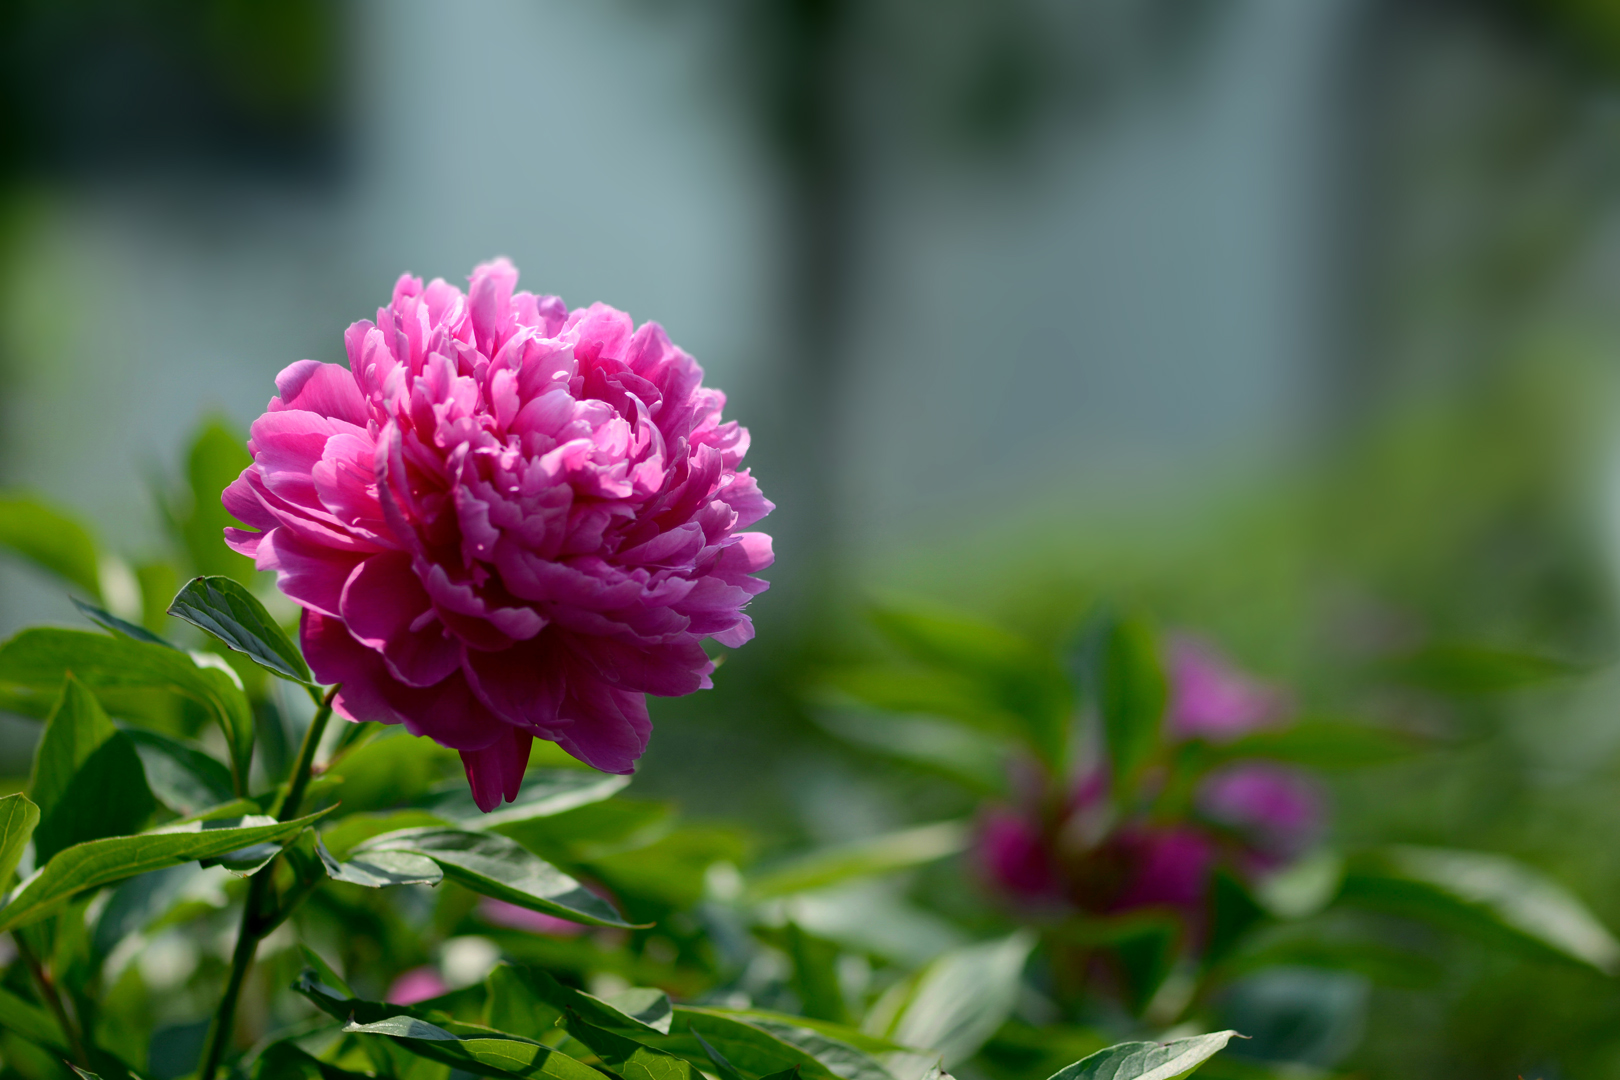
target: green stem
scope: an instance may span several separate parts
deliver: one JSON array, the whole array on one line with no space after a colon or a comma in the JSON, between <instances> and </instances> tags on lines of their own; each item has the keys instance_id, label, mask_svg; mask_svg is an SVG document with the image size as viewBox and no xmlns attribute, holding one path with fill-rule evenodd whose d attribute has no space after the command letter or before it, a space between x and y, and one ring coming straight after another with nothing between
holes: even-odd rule
<instances>
[{"instance_id":1,"label":"green stem","mask_svg":"<svg viewBox=\"0 0 1620 1080\"><path fill-rule=\"evenodd\" d=\"M19 955L23 958L38 989L57 1021L68 1044L68 1048L73 1061L82 1068L89 1069L90 1063L77 1027L68 1013L54 981L39 958L28 944L21 933L14 932L13 936Z\"/></svg>"},{"instance_id":2,"label":"green stem","mask_svg":"<svg viewBox=\"0 0 1620 1080\"><path fill-rule=\"evenodd\" d=\"M288 913L275 911L272 884L277 860L272 860L250 879L228 981L217 1012L209 1031L202 1066L196 1075L201 1080L214 1080L233 1032L240 993L260 942ZM334 685L320 700L319 707L305 734L287 790L273 807L272 814L279 821L290 821L296 816L312 775L315 755L332 712L332 702L340 687Z\"/></svg>"}]
</instances>

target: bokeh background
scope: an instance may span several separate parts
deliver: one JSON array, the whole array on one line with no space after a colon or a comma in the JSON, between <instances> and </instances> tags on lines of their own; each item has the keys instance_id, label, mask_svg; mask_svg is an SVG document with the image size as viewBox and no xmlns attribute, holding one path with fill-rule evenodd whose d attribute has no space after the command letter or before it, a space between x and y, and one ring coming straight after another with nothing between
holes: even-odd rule
<instances>
[{"instance_id":1,"label":"bokeh background","mask_svg":"<svg viewBox=\"0 0 1620 1080\"><path fill-rule=\"evenodd\" d=\"M664 704L638 789L679 799L693 815L746 819L769 844L840 840L939 815L943 797L922 778L856 757L814 724L814 673L862 641L861 606L894 595L976 613L1043 642L1063 642L1097 600L1126 600L1216 639L1247 667L1290 685L1303 705L1457 736L1451 753L1338 782L1336 836L1509 850L1550 872L1620 926L1620 680L1610 673L1620 535L1620 10L1597 0L933 0L475 0L284 0L14 0L0 14L0 477L74 509L134 565L167 542L151 494L173 490L198 426L212 419L245 430L287 362L342 359L342 329L384 301L400 271L457 280L496 253L514 259L528 288L657 320L702 363L755 436L750 461L777 510L775 587L755 604L759 640L728 659L713 693ZM1340 1067L1374 1076L1620 1076L1620 990L1610 981L1456 947L1423 987L1378 988L1351 1023L1367 1035ZM1369 665L1429 641L1517 648L1590 666L1578 684L1449 711L1367 689ZM0 631L78 619L57 588L20 565L0 564ZM30 727L0 726L5 772L26 770Z\"/></svg>"}]
</instances>

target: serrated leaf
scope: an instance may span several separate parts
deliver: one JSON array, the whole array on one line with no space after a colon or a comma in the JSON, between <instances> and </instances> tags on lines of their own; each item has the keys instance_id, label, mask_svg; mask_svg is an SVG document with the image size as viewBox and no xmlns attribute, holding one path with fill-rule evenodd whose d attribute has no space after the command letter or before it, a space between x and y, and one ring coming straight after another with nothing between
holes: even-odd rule
<instances>
[{"instance_id":1,"label":"serrated leaf","mask_svg":"<svg viewBox=\"0 0 1620 1080\"><path fill-rule=\"evenodd\" d=\"M75 518L32 496L13 493L0 498L0 545L39 567L78 587L93 598L100 599L98 547L89 530Z\"/></svg>"},{"instance_id":2,"label":"serrated leaf","mask_svg":"<svg viewBox=\"0 0 1620 1080\"><path fill-rule=\"evenodd\" d=\"M753 899L763 899L821 888L855 878L877 875L926 864L962 852L970 843L970 830L966 822L948 821L911 828L858 841L828 847L766 870L749 882L748 893Z\"/></svg>"},{"instance_id":3,"label":"serrated leaf","mask_svg":"<svg viewBox=\"0 0 1620 1080\"><path fill-rule=\"evenodd\" d=\"M423 855L438 863L447 877L474 891L536 911L587 924L632 928L609 903L587 890L580 883L504 836L455 829L421 828L390 833L364 842L356 851L405 851Z\"/></svg>"},{"instance_id":4,"label":"serrated leaf","mask_svg":"<svg viewBox=\"0 0 1620 1080\"><path fill-rule=\"evenodd\" d=\"M286 679L306 685L314 685L313 677L301 653L256 597L239 582L225 576L205 576L192 579L177 593L167 613L200 628L268 670Z\"/></svg>"},{"instance_id":5,"label":"serrated leaf","mask_svg":"<svg viewBox=\"0 0 1620 1080\"><path fill-rule=\"evenodd\" d=\"M253 844L286 840L324 816L325 811L283 823L241 826L240 819L193 820L175 823L132 836L111 837L79 844L62 851L20 886L6 906L0 909L0 933L44 919L81 892L125 878L185 862L222 856Z\"/></svg>"},{"instance_id":6,"label":"serrated leaf","mask_svg":"<svg viewBox=\"0 0 1620 1080\"><path fill-rule=\"evenodd\" d=\"M33 836L37 861L42 865L62 849L86 841L135 832L145 825L156 807L134 745L114 726L93 695L70 673L64 680L62 693L37 746L28 794L39 808L40 820Z\"/></svg>"},{"instance_id":7,"label":"serrated leaf","mask_svg":"<svg viewBox=\"0 0 1620 1080\"><path fill-rule=\"evenodd\" d=\"M1620 941L1569 891L1531 866L1500 854L1399 845L1360 861L1344 879L1340 900L1403 914L1506 945L1528 946L1531 951L1581 963L1608 974L1620 973Z\"/></svg>"},{"instance_id":8,"label":"serrated leaf","mask_svg":"<svg viewBox=\"0 0 1620 1080\"><path fill-rule=\"evenodd\" d=\"M148 785L157 799L177 813L188 816L235 799L229 768L196 746L161 733L132 726L123 726L121 731L133 744L142 764Z\"/></svg>"},{"instance_id":9,"label":"serrated leaf","mask_svg":"<svg viewBox=\"0 0 1620 1080\"><path fill-rule=\"evenodd\" d=\"M22 631L0 647L0 682L55 693L69 671L90 690L159 689L177 693L199 704L219 725L231 749L233 786L238 793L245 793L254 735L252 709L233 675L217 668L199 666L192 657L178 650L131 639L84 631L40 627Z\"/></svg>"},{"instance_id":10,"label":"serrated leaf","mask_svg":"<svg viewBox=\"0 0 1620 1080\"><path fill-rule=\"evenodd\" d=\"M23 793L14 793L0 799L0 892L6 888L40 819L39 808Z\"/></svg>"},{"instance_id":11,"label":"serrated leaf","mask_svg":"<svg viewBox=\"0 0 1620 1080\"><path fill-rule=\"evenodd\" d=\"M118 617L97 606L83 602L75 597L69 597L77 610L91 621L116 635L177 649L172 643L145 628Z\"/></svg>"},{"instance_id":12,"label":"serrated leaf","mask_svg":"<svg viewBox=\"0 0 1620 1080\"><path fill-rule=\"evenodd\" d=\"M1102 717L1107 750L1117 784L1125 788L1157 747L1167 696L1167 685L1154 636L1142 618L1126 617L1109 620L1102 628L1098 648L1096 679L1097 704Z\"/></svg>"},{"instance_id":13,"label":"serrated leaf","mask_svg":"<svg viewBox=\"0 0 1620 1080\"><path fill-rule=\"evenodd\" d=\"M1176 1040L1168 1043L1138 1042L1121 1043L1097 1052L1053 1075L1049 1080L1169 1080L1186 1075L1224 1048L1239 1033L1229 1030Z\"/></svg>"},{"instance_id":14,"label":"serrated leaf","mask_svg":"<svg viewBox=\"0 0 1620 1080\"><path fill-rule=\"evenodd\" d=\"M907 1002L882 1035L902 1045L939 1052L947 1069L969 1059L1006 1020L1016 1004L1022 972L1036 941L1034 933L1023 929L1006 938L949 951L928 966L918 978Z\"/></svg>"},{"instance_id":15,"label":"serrated leaf","mask_svg":"<svg viewBox=\"0 0 1620 1080\"><path fill-rule=\"evenodd\" d=\"M373 888L409 884L437 885L443 879L443 872L434 861L423 855L401 851L380 851L362 852L347 862L341 862L333 856L318 836L316 840L317 851L329 877L333 880Z\"/></svg>"}]
</instances>

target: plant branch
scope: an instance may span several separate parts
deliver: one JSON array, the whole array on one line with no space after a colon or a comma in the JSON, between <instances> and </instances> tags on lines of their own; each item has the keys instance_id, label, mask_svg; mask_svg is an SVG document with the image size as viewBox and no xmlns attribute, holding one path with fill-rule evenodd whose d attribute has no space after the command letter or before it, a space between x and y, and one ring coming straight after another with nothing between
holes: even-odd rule
<instances>
[{"instance_id":1,"label":"plant branch","mask_svg":"<svg viewBox=\"0 0 1620 1080\"><path fill-rule=\"evenodd\" d=\"M68 1044L69 1051L74 1063L85 1069L90 1068L90 1063L78 1028L71 1017L51 976L21 933L13 931L13 937L19 954L24 960L41 996L47 1004L58 1023Z\"/></svg>"},{"instance_id":2,"label":"plant branch","mask_svg":"<svg viewBox=\"0 0 1620 1080\"><path fill-rule=\"evenodd\" d=\"M244 903L242 920L232 960L231 971L215 1017L209 1031L202 1066L196 1075L201 1080L214 1080L232 1035L240 993L260 942L309 891L304 890L288 897L289 903L282 911L274 901L273 876L280 860L278 856L252 876ZM312 775L315 755L332 712L332 704L339 687L334 685L321 699L320 705L305 734L287 789L271 810L279 822L295 818Z\"/></svg>"}]
</instances>

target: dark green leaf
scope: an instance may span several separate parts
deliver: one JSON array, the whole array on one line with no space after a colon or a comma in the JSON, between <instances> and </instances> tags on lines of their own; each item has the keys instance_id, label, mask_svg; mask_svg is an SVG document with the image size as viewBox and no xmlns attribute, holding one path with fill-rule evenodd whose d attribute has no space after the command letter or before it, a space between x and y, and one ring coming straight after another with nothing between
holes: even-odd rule
<instances>
[{"instance_id":1,"label":"dark green leaf","mask_svg":"<svg viewBox=\"0 0 1620 1080\"><path fill-rule=\"evenodd\" d=\"M220 660L203 653L199 659L167 647L92 632L42 627L24 630L0 647L0 682L31 689L56 692L68 672L93 691L133 689L161 689L180 694L205 709L220 726L231 748L234 789L244 793L254 737L252 710L233 673L212 665Z\"/></svg>"},{"instance_id":2,"label":"dark green leaf","mask_svg":"<svg viewBox=\"0 0 1620 1080\"><path fill-rule=\"evenodd\" d=\"M476 892L551 915L593 925L631 927L612 906L567 875L504 836L453 829L420 828L404 830L367 840L357 851L406 851L426 856L439 864L447 877Z\"/></svg>"},{"instance_id":3,"label":"dark green leaf","mask_svg":"<svg viewBox=\"0 0 1620 1080\"><path fill-rule=\"evenodd\" d=\"M371 1074L352 1072L322 1061L304 1051L289 1039L272 1044L257 1060L252 1075L255 1080L368 1080Z\"/></svg>"},{"instance_id":4,"label":"dark green leaf","mask_svg":"<svg viewBox=\"0 0 1620 1080\"><path fill-rule=\"evenodd\" d=\"M437 863L425 856L409 852L384 850L360 852L347 862L340 862L333 857L321 840L317 838L317 850L329 877L333 880L374 888L394 885L417 884L437 885L444 877Z\"/></svg>"},{"instance_id":5,"label":"dark green leaf","mask_svg":"<svg viewBox=\"0 0 1620 1080\"><path fill-rule=\"evenodd\" d=\"M1112 619L1101 629L1096 669L1096 694L1116 786L1125 791L1156 748L1167 698L1167 687L1154 636L1144 620L1134 617Z\"/></svg>"},{"instance_id":6,"label":"dark green leaf","mask_svg":"<svg viewBox=\"0 0 1620 1080\"><path fill-rule=\"evenodd\" d=\"M782 944L793 966L792 987L800 999L801 1009L806 1016L846 1025L851 1019L839 978L838 961L841 950L836 944L805 932L797 923L789 921L784 930Z\"/></svg>"},{"instance_id":7,"label":"dark green leaf","mask_svg":"<svg viewBox=\"0 0 1620 1080\"><path fill-rule=\"evenodd\" d=\"M969 844L970 832L966 822L948 821L917 827L816 851L765 871L749 883L749 895L757 899L765 899L824 887L854 878L882 874L921 865L960 853Z\"/></svg>"},{"instance_id":8,"label":"dark green leaf","mask_svg":"<svg viewBox=\"0 0 1620 1080\"><path fill-rule=\"evenodd\" d=\"M213 635L232 649L245 654L262 667L286 679L306 685L313 685L313 677L299 650L251 592L232 578L221 576L196 577L184 586L169 607L168 613Z\"/></svg>"},{"instance_id":9,"label":"dark green leaf","mask_svg":"<svg viewBox=\"0 0 1620 1080\"><path fill-rule=\"evenodd\" d=\"M898 1044L939 1052L947 1069L970 1058L1010 1015L1016 1003L1023 969L1036 940L1030 931L1020 931L1004 939L972 945L947 952L922 972L908 999L883 1034Z\"/></svg>"},{"instance_id":10,"label":"dark green leaf","mask_svg":"<svg viewBox=\"0 0 1620 1080\"><path fill-rule=\"evenodd\" d=\"M77 843L139 831L156 808L134 745L112 723L94 697L71 673L66 677L57 707L48 719L36 750L29 795L40 810L40 820L34 835L36 859L42 866L56 853Z\"/></svg>"},{"instance_id":11,"label":"dark green leaf","mask_svg":"<svg viewBox=\"0 0 1620 1080\"><path fill-rule=\"evenodd\" d=\"M238 524L225 510L221 502L222 492L251 462L244 440L219 418L204 423L192 444L188 455L187 476L191 499L185 513L176 515L181 537L197 574L226 575L244 583L250 581L254 572L253 561L225 547L223 529Z\"/></svg>"},{"instance_id":12,"label":"dark green leaf","mask_svg":"<svg viewBox=\"0 0 1620 1080\"><path fill-rule=\"evenodd\" d=\"M8 549L37 566L80 588L92 598L100 599L99 564L97 545L89 530L77 520L33 497L14 493L0 498L0 546Z\"/></svg>"},{"instance_id":13,"label":"dark green leaf","mask_svg":"<svg viewBox=\"0 0 1620 1080\"><path fill-rule=\"evenodd\" d=\"M596 1027L571 1015L567 1024L569 1033L596 1054L604 1068L625 1080L702 1080L701 1074L695 1076L690 1064L677 1056L642 1044L618 1034Z\"/></svg>"},{"instance_id":14,"label":"dark green leaf","mask_svg":"<svg viewBox=\"0 0 1620 1080\"><path fill-rule=\"evenodd\" d=\"M1215 761L1259 758L1287 762L1317 769L1375 766L1404 759L1421 749L1416 740L1390 731L1351 722L1311 721L1284 729L1258 732L1211 749L1210 758Z\"/></svg>"},{"instance_id":15,"label":"dark green leaf","mask_svg":"<svg viewBox=\"0 0 1620 1080\"><path fill-rule=\"evenodd\" d=\"M699 1037L744 1076L764 1076L798 1067L808 1080L833 1080L840 1075L809 1053L746 1019L723 1010L677 1005L670 1035L649 1038L645 1041L702 1067L713 1061Z\"/></svg>"},{"instance_id":16,"label":"dark green leaf","mask_svg":"<svg viewBox=\"0 0 1620 1080\"><path fill-rule=\"evenodd\" d=\"M1538 871L1509 857L1491 853L1402 846L1360 859L1345 878L1340 895L1342 901L1414 917L1500 944L1582 963L1612 975L1620 970L1620 941L1571 893Z\"/></svg>"},{"instance_id":17,"label":"dark green leaf","mask_svg":"<svg viewBox=\"0 0 1620 1080\"><path fill-rule=\"evenodd\" d=\"M50 1013L25 1001L4 989L0 989L0 1029L8 1030L37 1045L61 1054L67 1053L67 1043L59 1025Z\"/></svg>"},{"instance_id":18,"label":"dark green leaf","mask_svg":"<svg viewBox=\"0 0 1620 1080\"><path fill-rule=\"evenodd\" d=\"M182 821L132 836L111 837L80 844L60 852L29 879L0 913L0 932L42 920L82 891L146 872L194 860L216 858L255 843L285 841L323 816L322 812L284 823L258 824L262 817Z\"/></svg>"},{"instance_id":19,"label":"dark green leaf","mask_svg":"<svg viewBox=\"0 0 1620 1080\"><path fill-rule=\"evenodd\" d=\"M84 615L93 622L114 634L154 644L177 648L163 638L151 632L144 627L131 623L112 614L99 607L84 602L75 597L70 597L71 603Z\"/></svg>"},{"instance_id":20,"label":"dark green leaf","mask_svg":"<svg viewBox=\"0 0 1620 1080\"><path fill-rule=\"evenodd\" d=\"M147 782L154 795L173 811L188 816L230 801L235 797L229 768L199 748L181 740L143 728L126 726L120 729L133 744L143 766Z\"/></svg>"},{"instance_id":21,"label":"dark green leaf","mask_svg":"<svg viewBox=\"0 0 1620 1080\"><path fill-rule=\"evenodd\" d=\"M730 1015L811 1056L822 1066L844 1080L896 1080L901 1074L886 1067L897 1058L937 1062L937 1055L930 1058L912 1053L887 1040L879 1039L847 1026L758 1010L735 1010ZM777 1073L791 1072L802 1067L794 1066ZM909 1080L915 1073L904 1073Z\"/></svg>"},{"instance_id":22,"label":"dark green leaf","mask_svg":"<svg viewBox=\"0 0 1620 1080\"><path fill-rule=\"evenodd\" d=\"M832 734L859 747L944 774L982 793L1000 792L1006 781L1006 762L1010 749L1007 741L951 723L922 717L853 715L845 713L834 713L817 717L817 723Z\"/></svg>"},{"instance_id":23,"label":"dark green leaf","mask_svg":"<svg viewBox=\"0 0 1620 1080\"><path fill-rule=\"evenodd\" d=\"M1232 1038L1241 1036L1229 1030L1181 1039L1168 1043L1138 1042L1122 1043L1097 1052L1055 1074L1049 1080L1170 1080L1185 1075L1226 1047Z\"/></svg>"},{"instance_id":24,"label":"dark green leaf","mask_svg":"<svg viewBox=\"0 0 1620 1080\"><path fill-rule=\"evenodd\" d=\"M300 952L319 980L332 990L348 998L353 998L353 992L348 985L322 957L308 946L300 945Z\"/></svg>"},{"instance_id":25,"label":"dark green leaf","mask_svg":"<svg viewBox=\"0 0 1620 1080\"><path fill-rule=\"evenodd\" d=\"M661 991L642 988L627 990L622 1004L610 1002L560 983L548 973L538 968L512 967L509 973L538 1000L561 1012L579 1017L598 1028L634 1039L669 1033L672 1012L668 997Z\"/></svg>"},{"instance_id":26,"label":"dark green leaf","mask_svg":"<svg viewBox=\"0 0 1620 1080\"><path fill-rule=\"evenodd\" d=\"M40 818L39 808L21 792L0 798L0 896L4 893Z\"/></svg>"},{"instance_id":27,"label":"dark green leaf","mask_svg":"<svg viewBox=\"0 0 1620 1080\"><path fill-rule=\"evenodd\" d=\"M1391 674L1404 681L1443 693L1462 694L1486 694L1519 689L1580 674L1583 669L1574 664L1548 657L1469 644L1452 643L1432 645L1410 657L1391 665Z\"/></svg>"}]
</instances>

